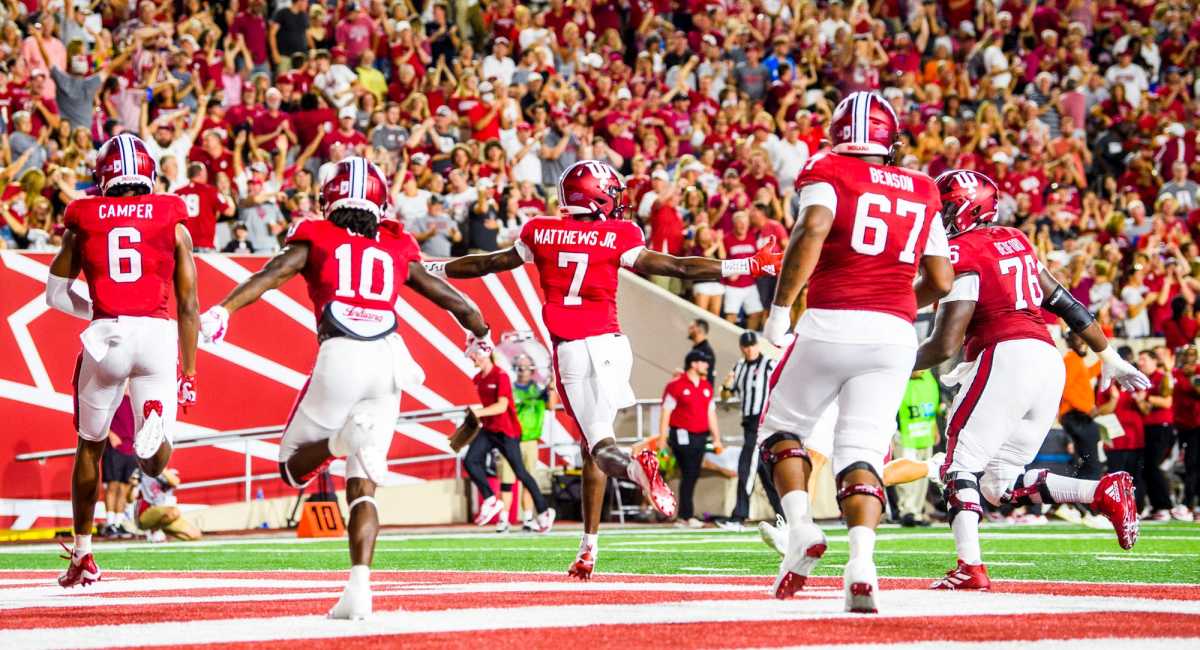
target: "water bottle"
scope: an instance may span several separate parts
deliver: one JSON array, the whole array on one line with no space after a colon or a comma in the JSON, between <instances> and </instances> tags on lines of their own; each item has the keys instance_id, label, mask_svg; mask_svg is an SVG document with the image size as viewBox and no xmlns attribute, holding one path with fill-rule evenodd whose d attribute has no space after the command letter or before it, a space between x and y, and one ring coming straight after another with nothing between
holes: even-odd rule
<instances>
[{"instance_id":1,"label":"water bottle","mask_svg":"<svg viewBox=\"0 0 1200 650\"><path fill-rule=\"evenodd\" d=\"M263 490L260 486L256 491L255 500L257 501L256 508L264 517L264 519L259 527L263 529L269 528L268 522L265 519L266 510L264 500L264 494Z\"/></svg>"}]
</instances>

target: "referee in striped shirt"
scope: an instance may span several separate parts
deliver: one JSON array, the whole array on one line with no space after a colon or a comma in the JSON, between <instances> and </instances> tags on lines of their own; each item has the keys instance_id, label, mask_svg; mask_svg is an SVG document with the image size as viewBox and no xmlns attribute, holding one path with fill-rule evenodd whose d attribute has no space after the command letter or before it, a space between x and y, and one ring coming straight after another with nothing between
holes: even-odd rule
<instances>
[{"instance_id":1,"label":"referee in striped shirt","mask_svg":"<svg viewBox=\"0 0 1200 650\"><path fill-rule=\"evenodd\" d=\"M722 397L727 400L736 394L741 400L742 427L744 438L738 466L738 488L735 507L729 522L731 528L740 525L749 515L749 504L754 485L753 476L757 473L774 510L778 514L782 512L779 496L773 485L769 470L759 462L757 447L758 428L760 415L765 407L771 375L777 362L762 355L755 332L747 330L740 336L739 345L743 358L736 363L724 382L722 388Z\"/></svg>"}]
</instances>

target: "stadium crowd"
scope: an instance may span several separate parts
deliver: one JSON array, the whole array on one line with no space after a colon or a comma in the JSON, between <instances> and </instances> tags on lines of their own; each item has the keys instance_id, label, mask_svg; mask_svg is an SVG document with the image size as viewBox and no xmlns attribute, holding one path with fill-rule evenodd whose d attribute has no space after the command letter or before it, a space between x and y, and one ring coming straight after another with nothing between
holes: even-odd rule
<instances>
[{"instance_id":1,"label":"stadium crowd","mask_svg":"<svg viewBox=\"0 0 1200 650\"><path fill-rule=\"evenodd\" d=\"M1027 231L1049 268L1098 316L1110 336L1165 338L1168 351L1196 339L1194 308L1200 285L1200 77L1200 16L1194 1L1114 0L820 0L552 0L519 5L512 0L233 0L214 2L195 0L8 0L0 5L0 214L0 247L48 251L59 243L65 204L90 191L98 144L121 132L139 133L159 162L159 190L184 195L198 251L274 253L290 223L318 217L321 167L353 153L368 156L392 179L390 215L404 222L432 258L507 246L529 216L556 212L554 187L561 171L578 159L606 159L628 176L630 211L656 250L719 257L750 257L766 235L785 242L794 217L792 181L825 138L825 124L839 97L856 90L878 91L892 104L904 127L897 163L933 174L959 167L991 174L1003 191L1001 220ZM689 286L658 280L711 312L757 328L772 285L746 277ZM1200 411L1182 423L1200 438Z\"/></svg>"}]
</instances>

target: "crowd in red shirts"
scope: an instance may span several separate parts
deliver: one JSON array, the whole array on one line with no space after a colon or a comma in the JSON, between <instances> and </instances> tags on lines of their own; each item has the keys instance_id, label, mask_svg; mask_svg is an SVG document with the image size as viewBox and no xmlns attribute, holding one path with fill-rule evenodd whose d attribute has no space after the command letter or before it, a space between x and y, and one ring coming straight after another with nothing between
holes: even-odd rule
<instances>
[{"instance_id":1,"label":"crowd in red shirts","mask_svg":"<svg viewBox=\"0 0 1200 650\"><path fill-rule=\"evenodd\" d=\"M317 193L322 166L350 154L368 155L393 181L391 208L432 257L505 246L528 216L555 211L554 186L560 170L580 158L606 159L628 175L630 216L645 225L649 246L674 253L741 256L745 239L787 238L793 219L793 180L807 159L821 148L831 107L849 90L875 90L891 101L905 128L897 164L936 174L948 168L976 168L993 176L1003 191L1001 219L1028 231L1048 264L1099 317L1109 333L1137 338L1160 333L1178 344L1195 338L1192 306L1200 286L1197 62L1200 22L1195 1L1111 0L856 0L558 0L520 4L508 0L333 0L123 1L17 0L0 7L0 117L4 124L0 243L10 248L51 249L58 243L63 206L90 189L96 145L122 131L139 133L159 160L160 189L188 196L196 245L203 250L274 252L290 221L320 217ZM751 320L771 288L765 283L756 302L735 280L725 286L669 286L717 313Z\"/></svg>"}]
</instances>

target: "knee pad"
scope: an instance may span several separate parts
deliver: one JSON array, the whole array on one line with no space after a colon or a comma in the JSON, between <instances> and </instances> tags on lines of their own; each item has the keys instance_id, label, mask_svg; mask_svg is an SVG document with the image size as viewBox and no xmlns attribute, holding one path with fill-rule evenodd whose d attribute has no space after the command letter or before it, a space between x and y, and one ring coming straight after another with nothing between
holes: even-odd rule
<instances>
[{"instance_id":1,"label":"knee pad","mask_svg":"<svg viewBox=\"0 0 1200 650\"><path fill-rule=\"evenodd\" d=\"M862 461L856 461L841 470L836 477L836 483L839 487L837 498L839 504L846 498L857 495L863 495L875 497L886 506L886 496L882 487L882 480L874 467L869 463ZM857 470L871 471L879 485L874 485L867 483L854 483L843 485L846 475Z\"/></svg>"},{"instance_id":2,"label":"knee pad","mask_svg":"<svg viewBox=\"0 0 1200 650\"><path fill-rule=\"evenodd\" d=\"M1002 502L1023 506L1038 504L1052 504L1056 503L1051 494L1047 485L1048 470L1030 470L1019 476L1009 489L1001 497Z\"/></svg>"},{"instance_id":3,"label":"knee pad","mask_svg":"<svg viewBox=\"0 0 1200 650\"><path fill-rule=\"evenodd\" d=\"M979 501L981 492L979 482L975 475L969 472L949 472L945 478L945 486L944 495L948 508L948 522L952 522L959 513L966 511L977 513L981 519L984 513Z\"/></svg>"},{"instance_id":4,"label":"knee pad","mask_svg":"<svg viewBox=\"0 0 1200 650\"><path fill-rule=\"evenodd\" d=\"M327 460L315 469L307 474L301 476L297 478L292 476L286 460L279 463L281 477L285 483L294 488L299 489L304 489L322 472L329 466L333 459L332 458Z\"/></svg>"},{"instance_id":5,"label":"knee pad","mask_svg":"<svg viewBox=\"0 0 1200 650\"><path fill-rule=\"evenodd\" d=\"M811 469L812 463L811 458L803 445L803 441L795 434L788 432L777 432L763 440L760 447L761 459L762 464L769 470L773 470L775 464L787 458L799 458L807 462ZM795 441L800 447L787 449L777 453L770 452L773 446L784 441Z\"/></svg>"},{"instance_id":6,"label":"knee pad","mask_svg":"<svg viewBox=\"0 0 1200 650\"><path fill-rule=\"evenodd\" d=\"M990 505L998 506L1011 502L1011 493L1017 482L1017 476L1005 474L1001 475L985 471L979 481L980 494Z\"/></svg>"}]
</instances>

